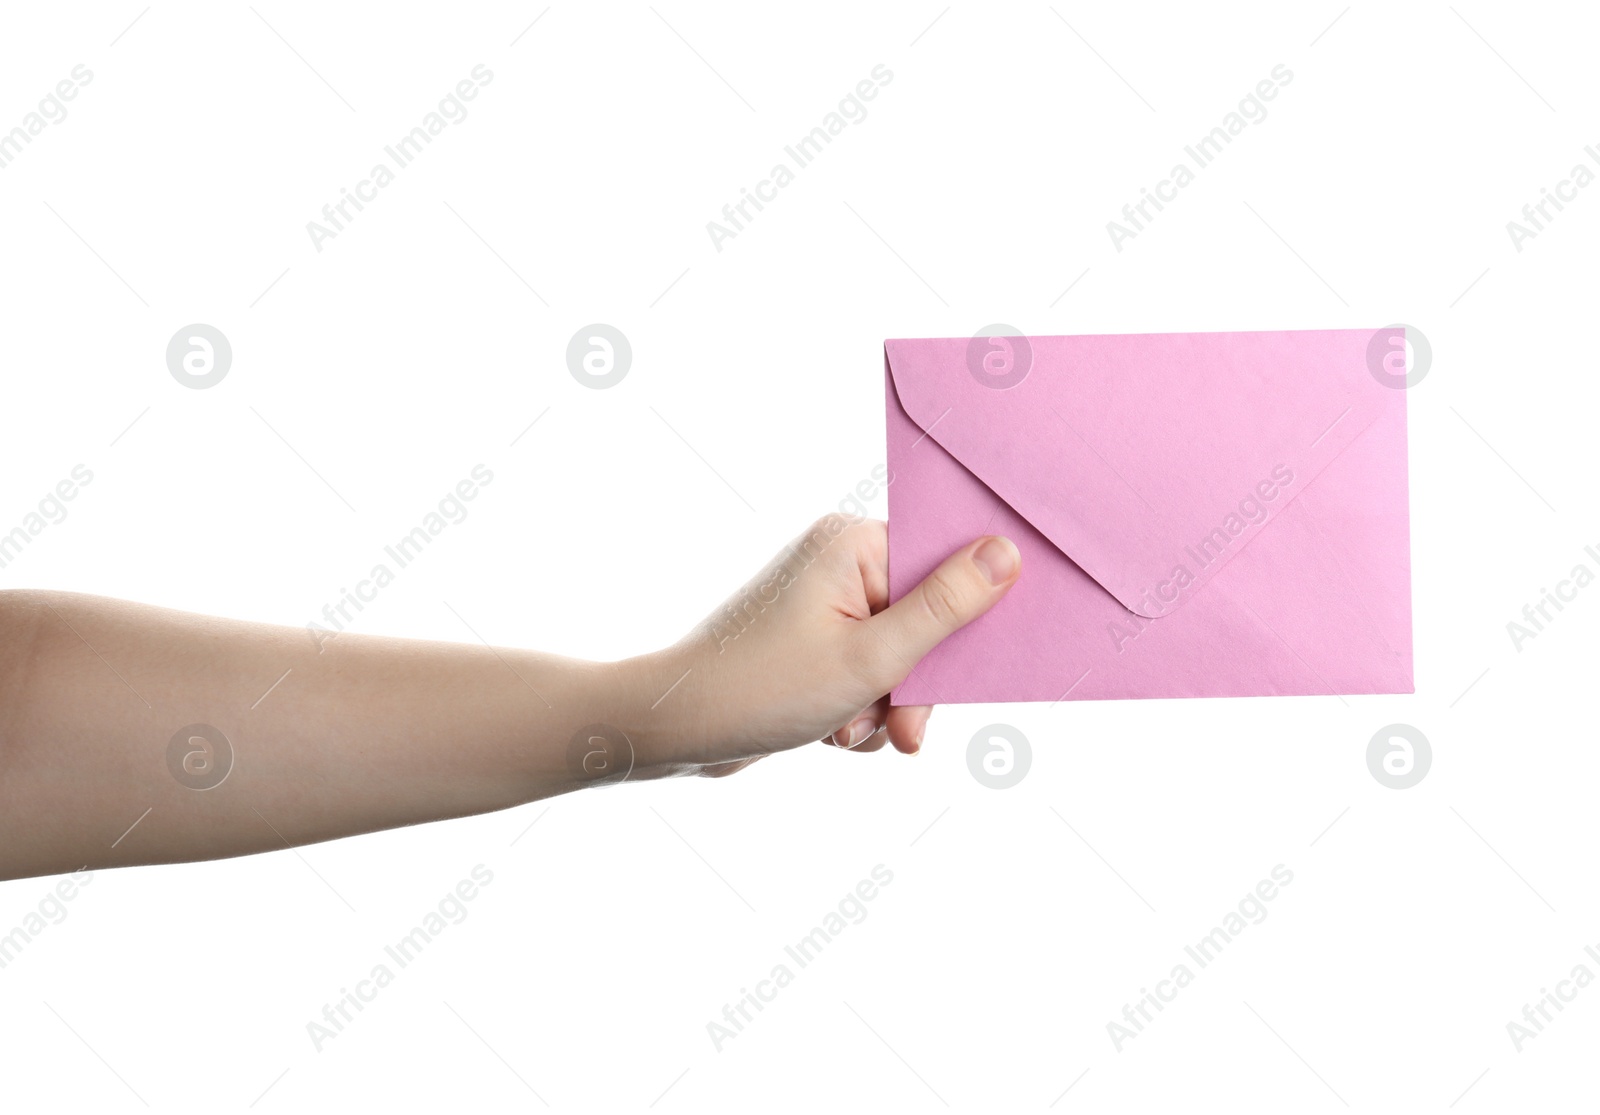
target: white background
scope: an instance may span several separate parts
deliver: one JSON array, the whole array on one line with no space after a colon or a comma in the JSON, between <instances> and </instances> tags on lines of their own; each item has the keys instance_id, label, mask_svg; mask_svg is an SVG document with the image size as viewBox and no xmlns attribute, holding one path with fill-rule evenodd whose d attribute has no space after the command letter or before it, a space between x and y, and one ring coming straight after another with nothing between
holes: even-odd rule
<instances>
[{"instance_id":1,"label":"white background","mask_svg":"<svg viewBox=\"0 0 1600 1115\"><path fill-rule=\"evenodd\" d=\"M1505 626L1600 543L1592 499L1596 186L1517 252L1505 227L1600 142L1593 81L1594 14L1575 5L951 5L488 5L467 9L135 3L6 6L0 129L10 129L81 62L94 80L0 175L4 389L0 529L10 530L80 462L95 480L0 577L0 586L66 588L290 625L311 621L479 462L495 482L359 619L356 630L470 641L446 601L492 642L612 659L668 644L882 461L882 339L964 335L997 320L1034 334L1415 326L1431 340L1434 367L1409 396L1417 695L940 708L921 758L806 748L728 780L622 786L474 819L206 865L101 872L0 977L7 1106L115 1110L527 1109L614 1110L1167 1110L1200 1102L1239 1111L1567 1109L1592 1091L1600 990L1586 990L1519 1054L1505 1027L1600 942L1592 691L1600 588L1591 588L1518 653ZM495 873L469 911L319 1054L305 1028L478 863ZM481 62L494 78L455 124L319 254L305 227ZM1120 253L1105 227L1280 63L1295 75L1255 124ZM855 924L720 1053L705 1028L880 863L895 877ZM1295 878L1235 943L1120 1053L1105 1028L1279 863ZM881 62L894 77L854 124L719 253L704 228ZM565 369L567 339L591 321L623 329L635 362L618 387L591 391ZM195 321L225 332L235 361L220 386L188 390L164 366L168 338ZM1033 768L1014 789L987 790L967 772L968 739L1000 720L1032 740ZM1394 721L1426 733L1434 765L1414 789L1386 789L1366 769L1368 739ZM0 934L19 924L53 885L43 878L0 885Z\"/></svg>"}]
</instances>

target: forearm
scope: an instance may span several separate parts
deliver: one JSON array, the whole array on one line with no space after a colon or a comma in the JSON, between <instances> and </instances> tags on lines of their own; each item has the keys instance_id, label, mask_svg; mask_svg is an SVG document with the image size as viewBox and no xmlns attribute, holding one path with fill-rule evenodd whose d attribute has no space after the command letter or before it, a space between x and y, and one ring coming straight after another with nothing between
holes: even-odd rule
<instances>
[{"instance_id":1,"label":"forearm","mask_svg":"<svg viewBox=\"0 0 1600 1115\"><path fill-rule=\"evenodd\" d=\"M202 616L70 593L0 592L0 879L72 870L234 856L503 808L599 783L689 774L725 776L765 756L823 739L865 754L891 743L908 754L921 748L928 707L891 707L887 695L931 647L996 604L1019 575L1017 550L1005 538L982 537L957 552L891 605L884 525L832 515L816 522L675 647L619 663L589 663L526 650L306 631Z\"/></svg>"},{"instance_id":2,"label":"forearm","mask_svg":"<svg viewBox=\"0 0 1600 1115\"><path fill-rule=\"evenodd\" d=\"M237 855L507 807L588 785L598 774L568 760L572 734L586 724L637 719L639 675L658 672L648 660L606 666L518 650L343 634L317 642L304 630L216 619L94 597L45 593L0 593L0 878L76 869ZM183 731L196 724L214 728L226 745L216 747Z\"/></svg>"}]
</instances>

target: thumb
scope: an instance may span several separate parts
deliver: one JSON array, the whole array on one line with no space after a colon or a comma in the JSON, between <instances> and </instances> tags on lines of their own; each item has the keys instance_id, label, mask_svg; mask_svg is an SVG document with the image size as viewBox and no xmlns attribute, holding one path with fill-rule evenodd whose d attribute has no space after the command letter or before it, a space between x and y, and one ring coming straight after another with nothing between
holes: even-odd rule
<instances>
[{"instance_id":1,"label":"thumb","mask_svg":"<svg viewBox=\"0 0 1600 1115\"><path fill-rule=\"evenodd\" d=\"M880 667L877 674L885 691L904 680L915 664L944 639L988 611L1005 595L1017 578L1021 557L1013 542L1002 536L984 536L953 554L902 598L866 622L874 630L863 633L868 659Z\"/></svg>"}]
</instances>

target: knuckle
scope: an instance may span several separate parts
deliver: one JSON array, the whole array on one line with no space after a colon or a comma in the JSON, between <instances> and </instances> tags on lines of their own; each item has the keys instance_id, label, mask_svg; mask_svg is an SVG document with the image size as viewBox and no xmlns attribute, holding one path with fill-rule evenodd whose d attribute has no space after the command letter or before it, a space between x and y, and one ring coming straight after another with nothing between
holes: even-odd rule
<instances>
[{"instance_id":1,"label":"knuckle","mask_svg":"<svg viewBox=\"0 0 1600 1115\"><path fill-rule=\"evenodd\" d=\"M843 514L836 511L821 516L813 525L813 532L820 532L827 538L831 540L837 539L847 531L852 524L850 520Z\"/></svg>"},{"instance_id":2,"label":"knuckle","mask_svg":"<svg viewBox=\"0 0 1600 1115\"><path fill-rule=\"evenodd\" d=\"M831 510L825 515L821 515L816 522L811 523L811 530L826 533L829 538L836 538L845 532L846 526L850 526L850 521L835 510Z\"/></svg>"},{"instance_id":3,"label":"knuckle","mask_svg":"<svg viewBox=\"0 0 1600 1115\"><path fill-rule=\"evenodd\" d=\"M846 533L850 526L849 521L837 512L824 515L814 521L792 545L793 555L803 564L808 566L814 562L832 553L838 540Z\"/></svg>"},{"instance_id":4,"label":"knuckle","mask_svg":"<svg viewBox=\"0 0 1600 1115\"><path fill-rule=\"evenodd\" d=\"M960 589L946 573L937 570L924 580L919 596L922 608L929 618L941 629L953 628L959 626L965 613L963 605L964 598Z\"/></svg>"}]
</instances>

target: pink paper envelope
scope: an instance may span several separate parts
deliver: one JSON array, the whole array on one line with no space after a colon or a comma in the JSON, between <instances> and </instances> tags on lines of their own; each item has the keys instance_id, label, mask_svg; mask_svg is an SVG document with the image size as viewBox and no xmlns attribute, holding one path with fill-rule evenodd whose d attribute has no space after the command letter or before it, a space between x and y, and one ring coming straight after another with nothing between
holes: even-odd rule
<instances>
[{"instance_id":1,"label":"pink paper envelope","mask_svg":"<svg viewBox=\"0 0 1600 1115\"><path fill-rule=\"evenodd\" d=\"M891 696L894 704L1413 692L1405 392L1391 372L1404 327L1369 330L888 340L886 356L891 598L901 597L952 552L986 532L1007 535L1022 551L1022 577L999 606L934 649Z\"/></svg>"}]
</instances>

